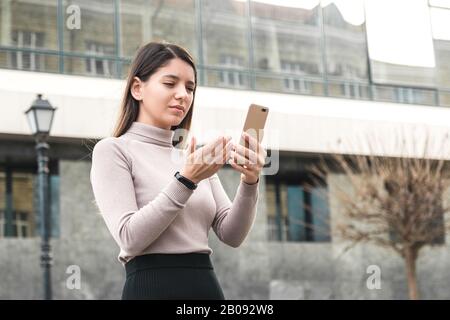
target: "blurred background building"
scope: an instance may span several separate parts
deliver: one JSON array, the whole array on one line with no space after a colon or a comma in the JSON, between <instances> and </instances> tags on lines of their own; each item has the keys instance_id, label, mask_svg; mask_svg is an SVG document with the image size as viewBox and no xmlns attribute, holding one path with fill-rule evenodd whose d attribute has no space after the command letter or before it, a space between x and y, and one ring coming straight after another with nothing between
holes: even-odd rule
<instances>
[{"instance_id":1,"label":"blurred background building","mask_svg":"<svg viewBox=\"0 0 450 320\"><path fill-rule=\"evenodd\" d=\"M198 87L192 130L201 144L213 137L208 133L241 132L248 104L257 103L271 108L265 135L268 151L278 151L279 166L277 174L262 176L257 220L247 242L239 249L228 248L210 234L217 274L229 299L402 299L408 297L402 261L388 252L360 247L340 256L341 245L328 236L318 234L293 221L320 224L319 214L332 217L338 213L330 204L334 201L316 195L337 181L332 175L327 181L328 185L306 190L308 166L321 156L334 153L365 154L369 151L362 141L368 136L376 136L381 147L371 151L386 156L398 156L398 150L389 144L401 133L413 143L415 131L422 130L435 137L445 136L450 130L450 1L400 0L391 1L333 0L264 1L202 0L0 0L0 270L0 299L41 299L41 270L39 264L40 223L37 215L36 168L35 146L24 114L39 92L57 108L50 139L50 175L53 254L53 289L55 299L120 299L125 272L117 260L118 249L96 209L89 179L91 150L98 139L111 135L130 62L139 46L153 40L164 40L182 45L192 53L198 65ZM419 281L422 298L450 298L450 293L443 284L449 282L450 255L448 246L442 245L426 252L419 260ZM218 173L228 194L233 199L240 175L225 167ZM375 291L366 288L367 266L379 265L382 271L382 288ZM70 265L80 266L81 289L70 289L66 284ZM304 205L311 206L312 212L304 210Z\"/></svg>"}]
</instances>

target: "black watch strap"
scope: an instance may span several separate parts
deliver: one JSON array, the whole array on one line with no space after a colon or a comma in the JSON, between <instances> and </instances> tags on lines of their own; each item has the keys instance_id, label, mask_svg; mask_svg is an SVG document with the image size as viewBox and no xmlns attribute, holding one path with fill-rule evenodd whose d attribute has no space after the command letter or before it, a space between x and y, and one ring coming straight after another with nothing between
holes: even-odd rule
<instances>
[{"instance_id":1,"label":"black watch strap","mask_svg":"<svg viewBox=\"0 0 450 320\"><path fill-rule=\"evenodd\" d=\"M188 188L192 190L194 190L197 188L197 184L192 181L189 179L183 176L177 171L174 176L175 176L176 179L182 183Z\"/></svg>"}]
</instances>

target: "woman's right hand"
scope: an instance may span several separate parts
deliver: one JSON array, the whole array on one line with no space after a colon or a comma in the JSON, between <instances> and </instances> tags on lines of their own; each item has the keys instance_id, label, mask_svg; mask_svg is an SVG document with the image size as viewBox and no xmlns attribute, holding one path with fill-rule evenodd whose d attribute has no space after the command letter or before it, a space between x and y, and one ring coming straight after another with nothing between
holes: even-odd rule
<instances>
[{"instance_id":1,"label":"woman's right hand","mask_svg":"<svg viewBox=\"0 0 450 320\"><path fill-rule=\"evenodd\" d=\"M187 149L188 154L185 166L180 172L181 175L196 183L198 183L204 179L211 177L214 174L223 166L230 157L233 144L230 137L224 137L222 136L196 150L196 141L195 137L192 137Z\"/></svg>"}]
</instances>

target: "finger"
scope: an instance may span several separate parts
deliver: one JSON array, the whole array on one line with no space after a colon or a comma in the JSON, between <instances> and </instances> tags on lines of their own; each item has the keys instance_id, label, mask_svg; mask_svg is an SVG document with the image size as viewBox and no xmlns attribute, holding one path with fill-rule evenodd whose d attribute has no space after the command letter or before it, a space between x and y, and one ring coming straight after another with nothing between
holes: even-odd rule
<instances>
[{"instance_id":1,"label":"finger","mask_svg":"<svg viewBox=\"0 0 450 320\"><path fill-rule=\"evenodd\" d=\"M260 147L260 152L258 154L258 163L263 167L265 165L267 154L266 150L261 146Z\"/></svg>"},{"instance_id":2,"label":"finger","mask_svg":"<svg viewBox=\"0 0 450 320\"><path fill-rule=\"evenodd\" d=\"M189 148L190 150L189 149L189 154L191 154L195 152L196 148L196 138L193 136L191 139L191 140Z\"/></svg>"},{"instance_id":3,"label":"finger","mask_svg":"<svg viewBox=\"0 0 450 320\"><path fill-rule=\"evenodd\" d=\"M262 142L264 135L264 129L259 129L256 134L252 136L255 141L257 144Z\"/></svg>"},{"instance_id":4,"label":"finger","mask_svg":"<svg viewBox=\"0 0 450 320\"><path fill-rule=\"evenodd\" d=\"M243 156L247 159L250 160L251 163L257 163L258 155L253 151L241 145L237 145L236 148L235 152Z\"/></svg>"},{"instance_id":5,"label":"finger","mask_svg":"<svg viewBox=\"0 0 450 320\"><path fill-rule=\"evenodd\" d=\"M253 166L257 163L251 163L248 159L241 155L236 153L237 152L231 152L231 159L235 161L238 165L244 166L244 165L248 167L249 168L253 168Z\"/></svg>"},{"instance_id":6,"label":"finger","mask_svg":"<svg viewBox=\"0 0 450 320\"><path fill-rule=\"evenodd\" d=\"M215 160L216 162L221 164L225 164L230 157L231 155L231 151L233 148L233 141L230 140L227 144L222 147L224 148L219 149L215 155Z\"/></svg>"},{"instance_id":7,"label":"finger","mask_svg":"<svg viewBox=\"0 0 450 320\"><path fill-rule=\"evenodd\" d=\"M227 137L223 136L218 140L216 140L206 148L205 152L208 153L212 154L213 159L217 156L222 159L223 151L231 140L230 136Z\"/></svg>"},{"instance_id":8,"label":"finger","mask_svg":"<svg viewBox=\"0 0 450 320\"><path fill-rule=\"evenodd\" d=\"M209 142L201 148L201 159L202 163L211 163L211 154L214 155L214 150L216 147L217 146L221 144L222 142L223 137L221 136Z\"/></svg>"},{"instance_id":9,"label":"finger","mask_svg":"<svg viewBox=\"0 0 450 320\"><path fill-rule=\"evenodd\" d=\"M246 175L250 175L253 173L250 170L238 164L232 159L229 162L230 165L235 169L241 173L242 173Z\"/></svg>"},{"instance_id":10,"label":"finger","mask_svg":"<svg viewBox=\"0 0 450 320\"><path fill-rule=\"evenodd\" d=\"M260 145L256 138L251 135L244 133L244 141L248 143L248 148L253 151L257 153L258 153L259 149L260 149Z\"/></svg>"},{"instance_id":11,"label":"finger","mask_svg":"<svg viewBox=\"0 0 450 320\"><path fill-rule=\"evenodd\" d=\"M216 139L212 141L212 142L205 146L206 152L209 153L213 150L224 145L230 140L231 140L231 137L227 137L221 136Z\"/></svg>"},{"instance_id":12,"label":"finger","mask_svg":"<svg viewBox=\"0 0 450 320\"><path fill-rule=\"evenodd\" d=\"M225 163L231 156L231 152L234 148L234 144L233 141L230 140L227 145L225 149L224 159Z\"/></svg>"},{"instance_id":13,"label":"finger","mask_svg":"<svg viewBox=\"0 0 450 320\"><path fill-rule=\"evenodd\" d=\"M261 144L255 137L249 135L248 140L250 142L250 146L249 147L256 155L257 162L264 164L265 164L265 159L267 155L267 153L264 148ZM259 131L261 132L262 135L263 133L263 131ZM255 160L251 161L254 162L255 162ZM262 161L261 159L262 157Z\"/></svg>"},{"instance_id":14,"label":"finger","mask_svg":"<svg viewBox=\"0 0 450 320\"><path fill-rule=\"evenodd\" d=\"M219 137L205 145L202 149L202 159L205 160L209 157L207 156L212 153L214 156L214 150L217 146L221 144L223 140L223 137Z\"/></svg>"},{"instance_id":15,"label":"finger","mask_svg":"<svg viewBox=\"0 0 450 320\"><path fill-rule=\"evenodd\" d=\"M233 146L233 142L231 140L221 149L219 149L217 150L212 158L212 161L214 161L214 163L221 164L221 165L225 164L230 157L231 155L231 151Z\"/></svg>"},{"instance_id":16,"label":"finger","mask_svg":"<svg viewBox=\"0 0 450 320\"><path fill-rule=\"evenodd\" d=\"M244 151L244 153L240 153L242 154L246 157L249 158L247 148L248 150L250 146L245 133L242 133L239 145L236 147L241 146L245 149L240 149Z\"/></svg>"},{"instance_id":17,"label":"finger","mask_svg":"<svg viewBox=\"0 0 450 320\"><path fill-rule=\"evenodd\" d=\"M210 154L208 155L206 155L205 158L204 163L211 165L217 165L222 164L221 159L222 158L216 155L214 156Z\"/></svg>"},{"instance_id":18,"label":"finger","mask_svg":"<svg viewBox=\"0 0 450 320\"><path fill-rule=\"evenodd\" d=\"M261 167L264 167L266 162L266 157L264 156L262 156L258 158L258 162Z\"/></svg>"},{"instance_id":19,"label":"finger","mask_svg":"<svg viewBox=\"0 0 450 320\"><path fill-rule=\"evenodd\" d=\"M209 164L214 164L223 165L227 162L226 161L230 156L230 154L232 146L232 142L231 141L224 145L219 145L213 150L209 153L204 155L205 162Z\"/></svg>"}]
</instances>

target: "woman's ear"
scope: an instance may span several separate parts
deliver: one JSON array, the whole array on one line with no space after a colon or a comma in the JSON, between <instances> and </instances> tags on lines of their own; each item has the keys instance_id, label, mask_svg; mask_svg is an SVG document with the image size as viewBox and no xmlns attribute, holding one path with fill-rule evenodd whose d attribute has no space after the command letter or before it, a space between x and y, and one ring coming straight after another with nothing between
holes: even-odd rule
<instances>
[{"instance_id":1,"label":"woman's ear","mask_svg":"<svg viewBox=\"0 0 450 320\"><path fill-rule=\"evenodd\" d=\"M141 80L137 77L134 77L133 80L130 90L132 95L134 99L138 101L142 100L142 88L143 84Z\"/></svg>"}]
</instances>

